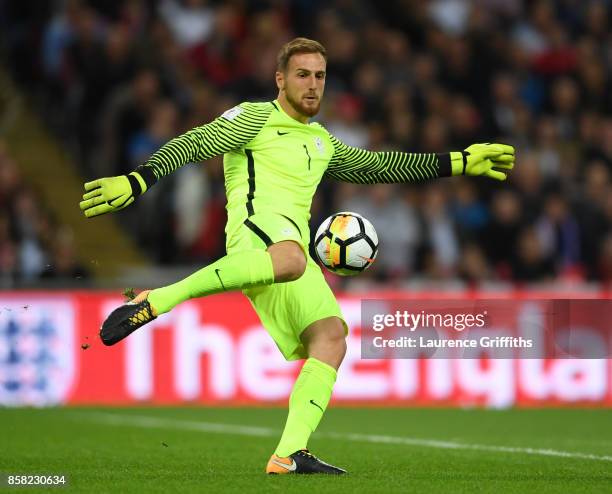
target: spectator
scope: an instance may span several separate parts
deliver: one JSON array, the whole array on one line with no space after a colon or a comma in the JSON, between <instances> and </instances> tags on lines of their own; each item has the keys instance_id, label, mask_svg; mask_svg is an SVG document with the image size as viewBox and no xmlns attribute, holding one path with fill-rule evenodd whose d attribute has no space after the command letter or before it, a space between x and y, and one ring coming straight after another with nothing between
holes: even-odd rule
<instances>
[{"instance_id":1,"label":"spectator","mask_svg":"<svg viewBox=\"0 0 612 494\"><path fill-rule=\"evenodd\" d=\"M85 268L76 259L76 254L74 244L73 234L66 226L58 230L53 243L51 255L51 261L41 275L41 279L49 279L67 281L73 281L88 278L89 274Z\"/></svg>"},{"instance_id":2,"label":"spectator","mask_svg":"<svg viewBox=\"0 0 612 494\"><path fill-rule=\"evenodd\" d=\"M513 279L520 282L548 281L552 280L555 274L555 270L552 257L546 255L539 239L537 232L531 227L527 227L520 231L516 244L516 253L513 257L512 266L512 273Z\"/></svg>"},{"instance_id":3,"label":"spectator","mask_svg":"<svg viewBox=\"0 0 612 494\"><path fill-rule=\"evenodd\" d=\"M458 273L461 279L472 285L477 285L492 279L493 275L491 271L485 255L481 247L475 243L469 243L464 246Z\"/></svg>"},{"instance_id":4,"label":"spectator","mask_svg":"<svg viewBox=\"0 0 612 494\"><path fill-rule=\"evenodd\" d=\"M465 240L472 241L478 238L479 234L486 226L489 220L489 213L484 203L479 200L476 187L473 182L466 180L461 180L454 189L454 199L451 206L453 218L457 226L460 237Z\"/></svg>"},{"instance_id":5,"label":"spectator","mask_svg":"<svg viewBox=\"0 0 612 494\"><path fill-rule=\"evenodd\" d=\"M103 175L117 175L129 173L132 169L129 154L129 142L132 137L145 128L151 109L160 97L160 82L156 73L148 69L142 69L135 77L128 86L119 86L111 97L103 118L104 135L102 153L103 161L100 165L100 169L104 169Z\"/></svg>"},{"instance_id":6,"label":"spectator","mask_svg":"<svg viewBox=\"0 0 612 494\"><path fill-rule=\"evenodd\" d=\"M498 190L493 199L491 210L492 217L486 228L482 230L480 242L498 275L503 278L511 278L509 263L514 256L515 244L522 226L523 214L519 195L510 190Z\"/></svg>"},{"instance_id":7,"label":"spectator","mask_svg":"<svg viewBox=\"0 0 612 494\"><path fill-rule=\"evenodd\" d=\"M16 163L10 156L4 143L0 139L0 286L7 289L26 284L31 284L46 276L47 271L61 269L55 263L61 261L62 266L69 265L77 265L76 254L73 248L63 249L60 256L54 255L53 228L53 221L40 202L34 190L26 185L21 177ZM82 268L79 273L83 279L88 275Z\"/></svg>"},{"instance_id":8,"label":"spectator","mask_svg":"<svg viewBox=\"0 0 612 494\"><path fill-rule=\"evenodd\" d=\"M547 257L551 257L557 261L556 271L563 272L581 270L581 257L580 230L577 222L569 207L566 199L558 191L548 195L545 201L542 215L536 224L536 230L543 255Z\"/></svg>"},{"instance_id":9,"label":"spectator","mask_svg":"<svg viewBox=\"0 0 612 494\"><path fill-rule=\"evenodd\" d=\"M144 162L156 151L164 144L176 135L177 129L178 112L174 102L167 100L160 100L155 104L145 128L137 132L133 133L129 139L127 147L130 168L133 169Z\"/></svg>"},{"instance_id":10,"label":"spectator","mask_svg":"<svg viewBox=\"0 0 612 494\"><path fill-rule=\"evenodd\" d=\"M334 97L332 95L332 108L331 115L326 120L328 130L339 139L348 145L356 147L367 147L368 137L366 128L360 123L361 105L360 101L351 95L341 94Z\"/></svg>"},{"instance_id":11,"label":"spectator","mask_svg":"<svg viewBox=\"0 0 612 494\"><path fill-rule=\"evenodd\" d=\"M435 184L428 187L424 193L424 201L422 214L424 225L424 237L426 248L426 269L433 278L439 279L452 277L456 269L459 258L459 243L448 204L447 190L443 185Z\"/></svg>"}]
</instances>

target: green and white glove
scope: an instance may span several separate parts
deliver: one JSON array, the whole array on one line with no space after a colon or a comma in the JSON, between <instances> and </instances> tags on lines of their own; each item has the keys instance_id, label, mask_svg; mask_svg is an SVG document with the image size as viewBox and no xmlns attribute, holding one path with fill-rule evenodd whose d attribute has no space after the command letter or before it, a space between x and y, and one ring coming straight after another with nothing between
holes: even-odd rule
<instances>
[{"instance_id":1,"label":"green and white glove","mask_svg":"<svg viewBox=\"0 0 612 494\"><path fill-rule=\"evenodd\" d=\"M514 167L515 153L514 147L506 144L490 143L479 143L470 146L461 152L450 152L452 175L486 176L490 178L502 181L507 178L507 173Z\"/></svg>"},{"instance_id":2,"label":"green and white glove","mask_svg":"<svg viewBox=\"0 0 612 494\"><path fill-rule=\"evenodd\" d=\"M147 184L140 174L135 171L127 175L113 177L101 178L84 184L85 193L82 200L79 204L80 208L88 218L97 216L122 209L133 203L136 197L147 191Z\"/></svg>"}]
</instances>

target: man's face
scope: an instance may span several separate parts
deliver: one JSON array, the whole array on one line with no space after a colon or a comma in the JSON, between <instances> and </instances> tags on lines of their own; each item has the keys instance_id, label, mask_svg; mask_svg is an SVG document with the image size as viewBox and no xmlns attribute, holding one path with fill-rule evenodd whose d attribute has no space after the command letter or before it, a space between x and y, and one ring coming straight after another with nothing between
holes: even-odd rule
<instances>
[{"instance_id":1,"label":"man's face","mask_svg":"<svg viewBox=\"0 0 612 494\"><path fill-rule=\"evenodd\" d=\"M287 101L297 113L309 117L313 117L319 112L320 104L324 91L326 71L326 63L324 57L319 53L294 54L289 60L287 68L285 72L276 72L276 79L279 90L284 91Z\"/></svg>"}]
</instances>

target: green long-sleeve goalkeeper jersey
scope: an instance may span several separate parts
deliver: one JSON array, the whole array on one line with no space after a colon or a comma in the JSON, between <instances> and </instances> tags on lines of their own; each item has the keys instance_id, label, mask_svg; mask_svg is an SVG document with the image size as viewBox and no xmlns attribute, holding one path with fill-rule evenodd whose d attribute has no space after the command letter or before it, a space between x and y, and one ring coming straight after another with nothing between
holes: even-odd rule
<instances>
[{"instance_id":1,"label":"green long-sleeve goalkeeper jersey","mask_svg":"<svg viewBox=\"0 0 612 494\"><path fill-rule=\"evenodd\" d=\"M243 103L227 111L210 123L195 128L168 142L145 163L137 169L150 184L187 163L198 162L224 153L224 170L227 199L228 224L226 230L228 237L250 216L259 212L278 212L302 224L308 224L312 199L319 183L323 177L359 184L412 182L450 175L451 169L448 154L388 152L373 152L349 146L341 142L318 123L303 124L288 116L277 101L261 103Z\"/></svg>"}]
</instances>

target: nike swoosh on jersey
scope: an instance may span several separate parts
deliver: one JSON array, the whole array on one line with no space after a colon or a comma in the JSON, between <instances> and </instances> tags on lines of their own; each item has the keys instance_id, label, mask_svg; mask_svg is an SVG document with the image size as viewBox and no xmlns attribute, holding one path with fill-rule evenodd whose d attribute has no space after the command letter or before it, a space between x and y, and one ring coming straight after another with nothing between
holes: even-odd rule
<instances>
[{"instance_id":1,"label":"nike swoosh on jersey","mask_svg":"<svg viewBox=\"0 0 612 494\"><path fill-rule=\"evenodd\" d=\"M278 466L279 466L289 471L294 471L297 469L297 465L295 461L296 460L291 459L292 463L290 464L286 464L275 459L270 460Z\"/></svg>"},{"instance_id":2,"label":"nike swoosh on jersey","mask_svg":"<svg viewBox=\"0 0 612 494\"><path fill-rule=\"evenodd\" d=\"M289 132L285 132L277 131L277 134L280 136L284 135L289 134Z\"/></svg>"},{"instance_id":3,"label":"nike swoosh on jersey","mask_svg":"<svg viewBox=\"0 0 612 494\"><path fill-rule=\"evenodd\" d=\"M221 278L219 274L220 270L218 267L216 270L215 268L215 273L217 276L219 280L224 291L226 290L226 289Z\"/></svg>"}]
</instances>

